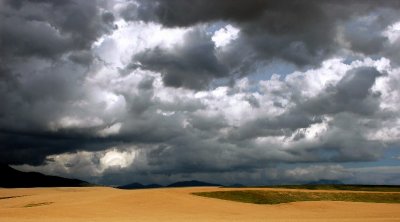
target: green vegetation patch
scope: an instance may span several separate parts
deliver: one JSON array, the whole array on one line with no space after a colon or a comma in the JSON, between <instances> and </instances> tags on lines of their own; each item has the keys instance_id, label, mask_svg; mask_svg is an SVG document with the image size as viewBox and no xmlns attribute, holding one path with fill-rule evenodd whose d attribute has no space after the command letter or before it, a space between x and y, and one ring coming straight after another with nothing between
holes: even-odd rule
<instances>
[{"instance_id":1,"label":"green vegetation patch","mask_svg":"<svg viewBox=\"0 0 400 222\"><path fill-rule=\"evenodd\" d=\"M287 191L272 191L250 190L244 190L240 191L226 191L204 192L192 193L195 195L206 197L249 203L260 204L275 204L295 202L302 201L339 201L362 202L385 203L400 203L400 193L376 193L336 192L309 192Z\"/></svg>"},{"instance_id":2,"label":"green vegetation patch","mask_svg":"<svg viewBox=\"0 0 400 222\"><path fill-rule=\"evenodd\" d=\"M263 186L263 188L279 188L294 189L298 189L319 190L340 190L359 191L366 191L387 192L400 192L400 186L390 185L340 185L342 184L336 185L332 185L326 184L328 185L289 185L267 186Z\"/></svg>"},{"instance_id":3,"label":"green vegetation patch","mask_svg":"<svg viewBox=\"0 0 400 222\"><path fill-rule=\"evenodd\" d=\"M32 207L36 207L40 206L49 205L53 203L54 202L42 202L38 203L31 203L23 206L26 208Z\"/></svg>"}]
</instances>

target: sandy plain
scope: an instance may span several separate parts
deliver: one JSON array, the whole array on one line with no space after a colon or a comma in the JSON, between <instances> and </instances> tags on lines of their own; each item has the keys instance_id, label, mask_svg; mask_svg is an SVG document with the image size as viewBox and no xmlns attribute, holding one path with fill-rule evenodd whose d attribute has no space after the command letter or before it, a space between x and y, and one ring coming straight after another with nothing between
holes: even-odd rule
<instances>
[{"instance_id":1,"label":"sandy plain","mask_svg":"<svg viewBox=\"0 0 400 222\"><path fill-rule=\"evenodd\" d=\"M198 188L171 188L136 190L124 190L102 187L93 187L89 188L43 188L21 189L0 189L0 222L65 222L69 221L86 222L170 221L183 221L187 222L194 221L341 221L400 221L400 204L363 203L323 201L313 202L299 202L275 205L260 205L221 200L192 195L193 192L228 190L236 190L231 188L206 187ZM313 192L305 189L304 192ZM266 190L272 189L262 188Z\"/></svg>"}]
</instances>

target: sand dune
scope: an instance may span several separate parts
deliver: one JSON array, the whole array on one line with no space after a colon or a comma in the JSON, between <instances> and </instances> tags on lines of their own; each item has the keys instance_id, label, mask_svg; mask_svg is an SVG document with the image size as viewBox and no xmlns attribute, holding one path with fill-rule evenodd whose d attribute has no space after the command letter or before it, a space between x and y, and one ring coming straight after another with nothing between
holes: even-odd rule
<instances>
[{"instance_id":1,"label":"sand dune","mask_svg":"<svg viewBox=\"0 0 400 222\"><path fill-rule=\"evenodd\" d=\"M163 221L361 221L400 221L400 204L355 203L349 202L303 202L275 205L258 205L227 201L196 196L189 194L195 192L222 190L221 188L211 187L204 187L200 188L171 188L140 190L121 190L110 188L46 188L24 189L0 189L0 221L9 222L23 221L36 222L52 221L56 222L77 221L88 222ZM226 191L235 189L222 189Z\"/></svg>"}]
</instances>

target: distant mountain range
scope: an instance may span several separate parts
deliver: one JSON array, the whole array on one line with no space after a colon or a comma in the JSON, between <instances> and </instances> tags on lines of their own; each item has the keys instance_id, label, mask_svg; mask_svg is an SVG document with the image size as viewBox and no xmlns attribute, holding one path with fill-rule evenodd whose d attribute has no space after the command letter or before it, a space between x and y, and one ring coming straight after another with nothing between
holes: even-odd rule
<instances>
[{"instance_id":1,"label":"distant mountain range","mask_svg":"<svg viewBox=\"0 0 400 222\"><path fill-rule=\"evenodd\" d=\"M76 179L70 179L62 177L45 175L40 173L34 172L25 172L19 171L7 165L0 165L0 175L2 179L0 181L0 187L7 188L19 188L42 187L76 187L93 186L93 184L88 183L88 182ZM140 183L133 183L117 187L117 188L122 189L147 189L151 188L172 187L196 187L213 186L217 186L221 187L223 185L194 180L188 181L182 181L173 183L165 186L158 184L152 184L144 185ZM304 185L342 185L343 183L337 180L320 180L307 183ZM245 187L244 185L240 184L234 184L225 187Z\"/></svg>"},{"instance_id":2,"label":"distant mountain range","mask_svg":"<svg viewBox=\"0 0 400 222\"><path fill-rule=\"evenodd\" d=\"M154 184L144 185L140 183L134 183L121 186L120 186L116 188L123 189L146 189L151 188L170 187L193 187L212 186L223 186L219 184L217 184L204 182L195 180L190 180L192 181L182 181L170 184L166 186L163 186L158 184Z\"/></svg>"},{"instance_id":3,"label":"distant mountain range","mask_svg":"<svg viewBox=\"0 0 400 222\"><path fill-rule=\"evenodd\" d=\"M209 186L223 186L219 184L217 184L204 182L200 181L193 180L189 181L184 181L173 183L167 186L168 187L192 187Z\"/></svg>"},{"instance_id":4,"label":"distant mountain range","mask_svg":"<svg viewBox=\"0 0 400 222\"><path fill-rule=\"evenodd\" d=\"M338 180L327 180L324 179L320 180L307 183L304 185L343 185L344 183Z\"/></svg>"},{"instance_id":5,"label":"distant mountain range","mask_svg":"<svg viewBox=\"0 0 400 222\"><path fill-rule=\"evenodd\" d=\"M0 187L7 188L20 188L43 187L73 187L92 186L92 184L81 180L75 179L71 179L55 176L50 176L35 172L22 172L15 169L7 165L0 165L0 172L1 178L0 183Z\"/></svg>"},{"instance_id":6,"label":"distant mountain range","mask_svg":"<svg viewBox=\"0 0 400 222\"><path fill-rule=\"evenodd\" d=\"M246 186L242 184L238 184L240 183L225 186L218 184L211 183L194 180L190 180L192 181L182 181L173 183L166 186L163 186L159 184L154 184L144 185L140 183L137 183L137 182L117 187L117 188L122 189L145 189L152 188L171 187L195 187L210 186L214 186L232 188L251 187L253 186ZM303 184L306 185L343 185L342 181L336 180L326 180L322 179L324 180L313 181Z\"/></svg>"}]
</instances>

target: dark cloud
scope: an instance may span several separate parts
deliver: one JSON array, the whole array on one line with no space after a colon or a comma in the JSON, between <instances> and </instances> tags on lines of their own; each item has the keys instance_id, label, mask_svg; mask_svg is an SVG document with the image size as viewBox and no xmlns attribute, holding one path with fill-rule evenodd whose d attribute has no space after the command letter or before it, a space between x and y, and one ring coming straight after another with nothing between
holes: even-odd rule
<instances>
[{"instance_id":1,"label":"dark cloud","mask_svg":"<svg viewBox=\"0 0 400 222\"><path fill-rule=\"evenodd\" d=\"M1 95L0 127L1 155L1 162L10 163L30 163L39 164L50 154L74 151L80 147L96 147L97 142L88 136L94 131L93 127L86 127L86 129L71 129L63 130L51 129L57 120L66 113L72 110L71 104L88 96L88 91L82 88L87 68L96 59L90 49L95 40L114 29L114 17L112 13L100 7L99 1L82 2L69 0L57 1L34 0L26 1L17 1L1 1L0 17L0 33L1 79L0 89ZM67 55L70 61L64 60L63 55ZM72 116L82 111L74 110Z\"/></svg>"},{"instance_id":2,"label":"dark cloud","mask_svg":"<svg viewBox=\"0 0 400 222\"><path fill-rule=\"evenodd\" d=\"M166 86L183 87L195 89L201 89L207 87L212 79L227 76L227 68L218 60L213 42L210 36L200 29L195 29L185 34L183 42L170 49L160 46L153 49L148 49L141 53L135 55L133 59L136 66L141 68L159 72L163 75L163 80Z\"/></svg>"},{"instance_id":3,"label":"dark cloud","mask_svg":"<svg viewBox=\"0 0 400 222\"><path fill-rule=\"evenodd\" d=\"M305 115L299 112L292 112L288 112L283 114L276 117L266 118L259 118L251 121L244 124L239 128L232 131L230 137L233 139L238 139L240 140L249 139L266 136L291 136L293 132L301 128L307 128L311 125L322 121L321 118L316 118L312 116Z\"/></svg>"},{"instance_id":4,"label":"dark cloud","mask_svg":"<svg viewBox=\"0 0 400 222\"><path fill-rule=\"evenodd\" d=\"M8 130L1 130L0 135L0 140L2 144L0 148L1 163L10 164L27 164L38 165L43 164L43 161L46 160L47 156L55 154L61 154L75 151L80 149L93 150L99 150L104 149L104 146L110 146L114 144L113 142L106 140L101 140L92 138L85 132L77 133L79 132L63 132L53 133L46 131L37 130L34 132L20 132L22 131L11 132Z\"/></svg>"},{"instance_id":5,"label":"dark cloud","mask_svg":"<svg viewBox=\"0 0 400 222\"><path fill-rule=\"evenodd\" d=\"M87 2L67 0L63 1L15 1L2 1L0 29L2 30L0 39L1 55L4 59L10 56L36 56L48 58L54 58L64 53L76 50L89 49L91 45L97 38L113 29L114 16L109 12L102 12L98 6L98 1L93 1Z\"/></svg>"},{"instance_id":6,"label":"dark cloud","mask_svg":"<svg viewBox=\"0 0 400 222\"><path fill-rule=\"evenodd\" d=\"M356 118L356 115L345 113L341 113L330 123L331 130L326 136L325 141L323 144L324 149L329 155L325 157L330 161L339 162L366 161L377 161L383 153L385 145L379 142L369 138L362 134L364 130L366 130L364 125L360 124L360 119Z\"/></svg>"},{"instance_id":7,"label":"dark cloud","mask_svg":"<svg viewBox=\"0 0 400 222\"><path fill-rule=\"evenodd\" d=\"M289 1L285 3L279 3L275 2L273 5L266 7L262 15L256 20L249 22L244 22L240 21L239 25L242 30L242 44L246 44L250 46L255 53L256 51L255 59L265 61L276 58L285 60L299 66L312 65L316 65L334 51L335 45L335 29L337 20L330 17L327 13L323 3L312 1Z\"/></svg>"},{"instance_id":8,"label":"dark cloud","mask_svg":"<svg viewBox=\"0 0 400 222\"><path fill-rule=\"evenodd\" d=\"M75 63L83 65L89 65L93 62L94 58L94 57L90 51L76 51L78 52L73 52L69 57L70 60Z\"/></svg>"},{"instance_id":9,"label":"dark cloud","mask_svg":"<svg viewBox=\"0 0 400 222\"><path fill-rule=\"evenodd\" d=\"M276 32L291 32L300 29L305 24L318 22L318 19L326 15L333 15L341 17L349 13L354 14L364 13L378 7L399 7L400 5L397 1L389 0L378 2L370 0L365 1L359 0L348 1L345 5L340 2L328 0L294 1L286 0L280 1L252 0L244 2L239 0L221 0L217 1L207 0L197 0L189 2L182 0L157 0L145 1L139 0L134 3L129 4L124 11L126 19L149 21L156 21L168 27L185 26L191 26L200 23L205 23L219 20L239 22L251 22L259 19L265 14L276 23L270 24L270 29ZM313 21L309 20L312 16L316 16ZM287 28L295 28L295 30L291 30ZM331 9L326 12L325 9Z\"/></svg>"},{"instance_id":10,"label":"dark cloud","mask_svg":"<svg viewBox=\"0 0 400 222\"><path fill-rule=\"evenodd\" d=\"M377 78L383 75L373 67L363 67L349 71L335 86L326 87L328 88L320 95L315 98L310 99L299 106L309 113L314 115L329 114L334 114L342 112L350 112L365 115L370 115L379 110L379 93L372 93L371 88L374 84Z\"/></svg>"},{"instance_id":11,"label":"dark cloud","mask_svg":"<svg viewBox=\"0 0 400 222\"><path fill-rule=\"evenodd\" d=\"M274 3L269 2L262 0L253 0L245 2L238 0L233 0L205 1L197 0L189 2L180 0L169 0L165 1L139 1L139 9L138 18L147 21L151 19L157 19L157 21L169 27L184 26L190 26L197 23L208 22L224 19L225 20L250 20L256 18L261 15L265 8ZM148 13L154 13L154 16L149 16L142 12L145 11ZM149 10L150 7L152 11Z\"/></svg>"}]
</instances>

